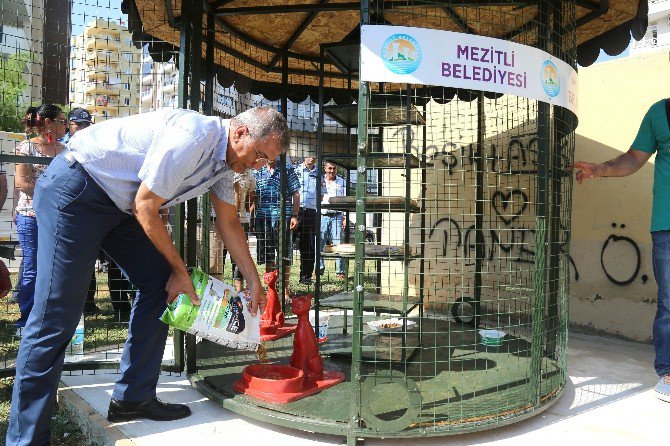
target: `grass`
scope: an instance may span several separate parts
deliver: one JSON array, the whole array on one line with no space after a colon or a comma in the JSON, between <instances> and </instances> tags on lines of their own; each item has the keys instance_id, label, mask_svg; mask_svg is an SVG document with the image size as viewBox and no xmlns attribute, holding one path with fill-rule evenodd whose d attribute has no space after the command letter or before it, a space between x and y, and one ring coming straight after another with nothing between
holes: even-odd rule
<instances>
[{"instance_id":1,"label":"grass","mask_svg":"<svg viewBox=\"0 0 670 446\"><path fill-rule=\"evenodd\" d=\"M68 415L64 411L56 410L52 418L51 429L52 433L51 438L51 444L55 446L81 446L90 444L85 435L75 423L71 421ZM4 444L8 424L11 394L14 378L2 378L0 381L0 441Z\"/></svg>"},{"instance_id":2,"label":"grass","mask_svg":"<svg viewBox=\"0 0 670 446\"><path fill-rule=\"evenodd\" d=\"M120 346L126 341L127 323L118 321L113 314L113 309L109 299L109 290L107 286L107 273L100 273L96 275L97 291L95 301L104 314L100 316L85 316L85 351L89 351L103 347ZM3 311L0 312L0 369L11 367L18 351L19 339L14 336L15 329L14 322L20 316L18 304L9 302L5 299L0 305ZM12 282L15 283L16 277L12 274Z\"/></svg>"}]
</instances>

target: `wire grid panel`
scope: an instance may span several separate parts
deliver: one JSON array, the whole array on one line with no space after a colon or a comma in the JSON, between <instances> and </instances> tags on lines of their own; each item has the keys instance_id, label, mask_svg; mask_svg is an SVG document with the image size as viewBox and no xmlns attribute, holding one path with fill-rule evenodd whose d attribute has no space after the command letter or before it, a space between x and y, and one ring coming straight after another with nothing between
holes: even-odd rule
<instances>
[{"instance_id":1,"label":"wire grid panel","mask_svg":"<svg viewBox=\"0 0 670 446\"><path fill-rule=\"evenodd\" d=\"M565 382L569 254L567 250L571 196L570 164L574 150L575 116L557 107L552 108L526 98L444 88L389 84L372 86L370 95L359 111L367 117L365 163L369 170L383 164L375 152L404 156L403 169L380 168L380 196L386 197L386 209L378 214L378 254L366 246L358 249L367 262L378 265L374 287L364 275L359 282L365 287L363 308L375 310L374 314L364 312L359 317L361 378L359 411L361 432L391 433L408 436L413 429L425 432L454 432L503 423L527 415L559 394ZM486 36L504 24L504 14L464 9L465 14L477 11L476 29ZM426 16L413 15L405 19L417 26L443 29L444 13L427 2ZM562 59L574 61L572 28L560 26L563 44L543 42ZM537 46L539 23L535 22L511 40ZM373 148L377 138L382 150ZM549 7L548 15L560 14ZM399 6L398 17L406 13ZM412 156L420 160L413 167Z\"/></svg>"}]
</instances>

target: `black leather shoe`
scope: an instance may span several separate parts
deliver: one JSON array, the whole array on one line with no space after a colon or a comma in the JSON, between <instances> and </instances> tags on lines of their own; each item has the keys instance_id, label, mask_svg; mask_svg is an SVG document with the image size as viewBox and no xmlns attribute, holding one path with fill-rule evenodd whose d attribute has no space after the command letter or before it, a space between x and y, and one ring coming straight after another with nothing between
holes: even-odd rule
<instances>
[{"instance_id":1,"label":"black leather shoe","mask_svg":"<svg viewBox=\"0 0 670 446\"><path fill-rule=\"evenodd\" d=\"M177 404L163 403L156 397L150 400L141 402L128 402L111 399L107 418L111 423L129 421L137 419L148 419L158 421L166 421L175 420L187 417L192 414L188 406L181 404Z\"/></svg>"}]
</instances>

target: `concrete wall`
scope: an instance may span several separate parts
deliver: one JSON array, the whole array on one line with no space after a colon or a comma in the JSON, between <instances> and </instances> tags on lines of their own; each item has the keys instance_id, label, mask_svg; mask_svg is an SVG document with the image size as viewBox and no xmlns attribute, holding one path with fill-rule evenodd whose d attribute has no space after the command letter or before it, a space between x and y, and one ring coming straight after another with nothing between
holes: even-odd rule
<instances>
[{"instance_id":1,"label":"concrete wall","mask_svg":"<svg viewBox=\"0 0 670 446\"><path fill-rule=\"evenodd\" d=\"M636 340L650 340L652 323L655 311L657 289L652 270L650 227L654 160L653 156L649 163L631 177L600 179L580 185L575 184L573 191L572 253L579 275L578 279L573 278L571 286L570 319L572 323L587 326ZM636 134L641 120L650 105L658 100L669 96L670 61L666 50L605 62L580 70L580 107L575 159L598 162L606 161L628 150Z\"/></svg>"}]
</instances>

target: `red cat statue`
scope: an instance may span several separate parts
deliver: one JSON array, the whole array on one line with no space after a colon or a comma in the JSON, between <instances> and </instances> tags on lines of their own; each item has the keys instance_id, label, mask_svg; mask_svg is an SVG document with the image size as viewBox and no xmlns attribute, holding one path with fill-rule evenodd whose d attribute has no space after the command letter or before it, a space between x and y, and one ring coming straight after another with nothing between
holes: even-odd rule
<instances>
[{"instance_id":1,"label":"red cat statue","mask_svg":"<svg viewBox=\"0 0 670 446\"><path fill-rule=\"evenodd\" d=\"M264 274L263 278L268 287L266 297L266 307L261 317L261 321L268 321L267 323L277 322L279 328L280 327L284 326L285 318L284 314L281 310L281 306L278 294L276 290L276 284L278 277L278 271L276 270Z\"/></svg>"},{"instance_id":2,"label":"red cat statue","mask_svg":"<svg viewBox=\"0 0 670 446\"><path fill-rule=\"evenodd\" d=\"M319 353L315 333L310 323L308 314L311 306L311 295L305 295L292 298L292 306L293 312L298 318L298 322L293 341L294 350L290 358L290 366L303 370L305 378L305 382L313 382L324 379L323 366L323 360Z\"/></svg>"}]
</instances>

